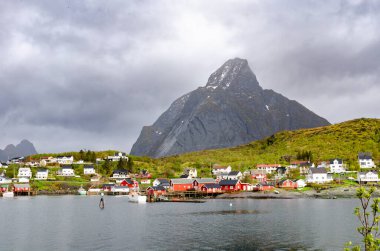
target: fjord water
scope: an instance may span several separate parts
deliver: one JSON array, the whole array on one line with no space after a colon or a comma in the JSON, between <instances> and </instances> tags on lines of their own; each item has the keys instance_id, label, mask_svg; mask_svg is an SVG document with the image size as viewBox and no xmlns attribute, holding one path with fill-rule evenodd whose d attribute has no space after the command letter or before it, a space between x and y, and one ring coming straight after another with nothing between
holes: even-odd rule
<instances>
[{"instance_id":1,"label":"fjord water","mask_svg":"<svg viewBox=\"0 0 380 251\"><path fill-rule=\"evenodd\" d=\"M61 196L39 196L35 197L20 197L12 199L0 198L1 231L0 238L0 250L342 250L345 242L350 241L359 242L359 237L355 231L358 222L352 211L359 203L354 199L325 200L321 199L267 200L210 200L205 203L194 204L188 203L159 203L142 205L127 202L126 197L105 197L105 210L98 209L99 197Z\"/></svg>"}]
</instances>

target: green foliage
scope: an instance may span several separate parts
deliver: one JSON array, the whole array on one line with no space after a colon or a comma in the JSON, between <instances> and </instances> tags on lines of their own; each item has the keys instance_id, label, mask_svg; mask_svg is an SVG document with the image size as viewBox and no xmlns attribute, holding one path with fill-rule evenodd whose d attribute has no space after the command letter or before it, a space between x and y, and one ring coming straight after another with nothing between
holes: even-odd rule
<instances>
[{"instance_id":1,"label":"green foliage","mask_svg":"<svg viewBox=\"0 0 380 251\"><path fill-rule=\"evenodd\" d=\"M354 213L358 218L361 224L356 230L363 236L363 240L365 251L374 251L380 249L379 227L380 215L379 217L380 209L380 198L373 198L373 193L377 190L373 187L368 189L361 187L357 189L356 197L357 196L361 203L361 207L355 208ZM354 251L360 251L360 246L358 245L355 246L350 242L346 244L345 251L353 250Z\"/></svg>"}]
</instances>

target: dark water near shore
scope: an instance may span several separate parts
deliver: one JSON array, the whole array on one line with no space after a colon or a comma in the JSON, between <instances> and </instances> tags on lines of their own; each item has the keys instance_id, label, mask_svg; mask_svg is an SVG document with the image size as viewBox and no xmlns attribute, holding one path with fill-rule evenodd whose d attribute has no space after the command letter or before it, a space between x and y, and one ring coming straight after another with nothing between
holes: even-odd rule
<instances>
[{"instance_id":1,"label":"dark water near shore","mask_svg":"<svg viewBox=\"0 0 380 251\"><path fill-rule=\"evenodd\" d=\"M356 229L358 222L352 212L359 202L354 199L325 200L319 199L271 200L210 200L205 203L161 203L141 205L127 202L126 197L105 197L105 210L100 210L98 206L99 197L62 196L58 197L39 196L10 199L0 198L1 231L0 236L0 250L335 250L342 250L346 241L359 241Z\"/></svg>"}]
</instances>

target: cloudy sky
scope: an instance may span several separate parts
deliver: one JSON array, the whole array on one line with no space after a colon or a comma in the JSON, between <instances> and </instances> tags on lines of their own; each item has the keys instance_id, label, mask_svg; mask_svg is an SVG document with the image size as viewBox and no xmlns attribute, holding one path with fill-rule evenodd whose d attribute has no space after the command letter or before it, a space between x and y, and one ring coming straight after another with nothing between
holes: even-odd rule
<instances>
[{"instance_id":1,"label":"cloudy sky","mask_svg":"<svg viewBox=\"0 0 380 251\"><path fill-rule=\"evenodd\" d=\"M201 0L197 1L179 0L172 1L142 0L131 1L119 0L108 1L58 0L5 0L0 3L0 149L10 143L17 143L25 137L33 142L39 152L54 152L84 149L115 149L129 151L139 134L142 126L152 124L165 109L178 97L206 83L208 76L228 59L235 57L246 58L263 88L272 89L303 104L310 109L334 123L360 117L380 117L380 69L380 1L293 1L281 0L275 1Z\"/></svg>"}]
</instances>

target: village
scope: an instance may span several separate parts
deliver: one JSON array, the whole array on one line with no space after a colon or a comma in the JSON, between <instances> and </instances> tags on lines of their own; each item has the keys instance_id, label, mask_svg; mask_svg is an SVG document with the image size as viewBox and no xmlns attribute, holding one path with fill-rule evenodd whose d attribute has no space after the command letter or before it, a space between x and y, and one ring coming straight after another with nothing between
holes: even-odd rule
<instances>
[{"instance_id":1,"label":"village","mask_svg":"<svg viewBox=\"0 0 380 251\"><path fill-rule=\"evenodd\" d=\"M175 201L197 198L214 197L224 193L254 192L269 193L279 193L280 189L303 191L309 189L320 189L334 185L377 184L380 180L371 153L358 153L358 162L361 171L347 171L345 162L339 158L332 159L315 164L308 161L292 161L286 166L279 164L258 164L254 168L243 171L233 170L232 166L224 166L216 164L212 165L209 177L199 177L197 168L185 168L181 177L152 177L148 170L142 170L137 173L133 173L124 168L112 170L112 174L108 177L102 176L97 170L96 166L105 161L116 163L128 162L128 155L117 151L114 155L101 159L96 159L96 163L86 162L82 160L75 160L73 156L41 157L40 159L27 161L23 158L14 158L5 163L0 163L0 194L5 197L44 194L37 186L38 182L48 182L53 186L54 182L70 181L75 185L75 191L68 189L67 193L72 193L84 195L97 195L102 194L113 195L128 194L132 192L143 193L148 197L148 201ZM14 177L10 178L5 175L13 172ZM65 194L53 190L51 194ZM82 168L76 168L72 166L79 166Z\"/></svg>"}]
</instances>

